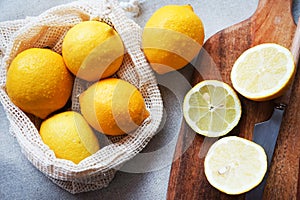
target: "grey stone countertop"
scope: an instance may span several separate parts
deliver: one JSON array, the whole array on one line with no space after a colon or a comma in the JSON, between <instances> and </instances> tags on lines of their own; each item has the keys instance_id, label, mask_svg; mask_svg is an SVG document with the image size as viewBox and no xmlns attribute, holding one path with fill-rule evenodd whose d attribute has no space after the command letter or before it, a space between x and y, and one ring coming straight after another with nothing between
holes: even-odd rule
<instances>
[{"instance_id":1,"label":"grey stone countertop","mask_svg":"<svg viewBox=\"0 0 300 200\"><path fill-rule=\"evenodd\" d=\"M23 199L115 199L130 200L135 199L139 200L156 199L166 199L167 189L174 150L182 118L181 106L184 95L190 87L186 81L190 76L192 71L191 67L187 67L179 71L182 76L179 77L177 72L157 77L164 104L164 117L160 129L142 152L135 158L127 162L121 170L117 172L113 180L108 187L100 190L73 195L62 189L53 183L30 163L22 153L17 141L9 132L9 124L2 106L0 106L0 200ZM180 0L144 0L141 4L141 15L134 17L129 13L128 15L142 27L146 22L155 10L164 5L173 4L191 4L198 16L202 19L205 28L206 40L213 34L222 29L248 18L255 12L259 0L204 0L198 1L192 0L188 1ZM22 19L28 16L35 16L52 7L71 2L71 0L24 0L20 1L14 0L0 0L0 21ZM294 19L299 18L300 8L300 0L295 0L293 6ZM147 161L140 159L142 157L146 157ZM182 80L178 82L178 77Z\"/></svg>"}]
</instances>

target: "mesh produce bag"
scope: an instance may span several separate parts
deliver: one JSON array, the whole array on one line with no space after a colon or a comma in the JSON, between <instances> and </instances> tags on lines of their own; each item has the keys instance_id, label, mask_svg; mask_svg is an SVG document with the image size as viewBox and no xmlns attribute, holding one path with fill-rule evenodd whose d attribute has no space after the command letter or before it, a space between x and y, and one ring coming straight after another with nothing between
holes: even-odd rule
<instances>
[{"instance_id":1,"label":"mesh produce bag","mask_svg":"<svg viewBox=\"0 0 300 200\"><path fill-rule=\"evenodd\" d=\"M55 7L46 11L37 17L30 17L20 20L4 22L0 23L0 57L1 61L0 82L0 99L10 123L10 133L14 135L21 147L22 151L31 163L59 186L72 193L76 193L94 190L106 187L113 178L116 172L123 164L141 151L153 136L157 130L161 121L163 110L163 106L161 97L155 77L140 48L141 38L141 28L134 22L126 17L125 13L119 6L119 2L114 0L83 0ZM65 34L71 27L80 22L89 20L95 20L104 21L114 27L122 39L127 52L124 57L123 63L116 76L133 84L140 90L145 100L146 105L150 115L137 130L125 136L113 137L105 137L107 142L99 151L84 160L77 165L70 161L56 158L54 152L46 145L42 141L38 131L41 120L33 116L28 115L23 112L11 102L6 92L6 72L11 62L16 55L26 49L33 47L47 47L60 54L63 39ZM89 84L82 80L76 78L74 84L72 96L72 110L79 111L78 95L87 88Z\"/></svg>"}]
</instances>

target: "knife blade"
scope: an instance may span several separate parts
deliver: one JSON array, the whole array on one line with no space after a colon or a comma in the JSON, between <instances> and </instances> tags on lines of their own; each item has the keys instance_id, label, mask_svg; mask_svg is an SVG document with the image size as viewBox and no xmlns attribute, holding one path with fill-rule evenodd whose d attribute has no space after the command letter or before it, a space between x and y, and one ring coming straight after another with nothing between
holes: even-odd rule
<instances>
[{"instance_id":1,"label":"knife blade","mask_svg":"<svg viewBox=\"0 0 300 200\"><path fill-rule=\"evenodd\" d=\"M247 200L257 200L262 199L264 190L269 172L276 143L280 130L280 128L286 108L289 102L293 84L294 80L290 85L289 89L285 93L284 95L275 101L278 102L274 108L272 115L269 120L255 124L253 132L253 136L252 140L263 147L266 153L268 166L267 167L267 171L261 183L256 187L250 191L246 193L245 198ZM300 19L299 17L297 28L295 32L293 42L290 50L294 58L295 66L297 70L298 66L300 47Z\"/></svg>"}]
</instances>

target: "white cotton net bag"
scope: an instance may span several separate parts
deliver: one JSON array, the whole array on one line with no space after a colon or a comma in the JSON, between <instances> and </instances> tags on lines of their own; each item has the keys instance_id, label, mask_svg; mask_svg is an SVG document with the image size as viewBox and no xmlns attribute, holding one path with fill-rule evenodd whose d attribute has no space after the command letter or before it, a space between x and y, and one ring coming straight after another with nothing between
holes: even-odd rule
<instances>
[{"instance_id":1,"label":"white cotton net bag","mask_svg":"<svg viewBox=\"0 0 300 200\"><path fill-rule=\"evenodd\" d=\"M59 186L72 193L77 193L100 189L107 186L112 180L116 171L127 161L132 158L144 148L157 131L163 115L163 106L161 97L155 77L140 48L141 40L141 28L134 22L127 18L118 1L114 0L82 0L55 7L46 11L37 17L31 17L21 20L2 22L0 24L0 57L1 61L0 82L0 100L3 106L10 124L10 133L15 136L24 154L33 165ZM42 141L38 131L38 128L41 122L38 118L28 115L23 112L11 102L6 92L6 72L11 62L16 55L26 49L33 47L37 47L42 48L47 47L60 54L63 39L65 34L71 27L80 22L89 20L96 20L103 21L114 27L122 39L127 52L124 57L123 63L116 76L133 84L139 89L143 96L150 115L137 130L127 135L121 137L105 137L107 142L99 151L82 161L77 165L70 161L56 158L54 152L47 147ZM78 95L87 88L86 82L79 79L75 79L72 96L72 110L79 111Z\"/></svg>"}]
</instances>

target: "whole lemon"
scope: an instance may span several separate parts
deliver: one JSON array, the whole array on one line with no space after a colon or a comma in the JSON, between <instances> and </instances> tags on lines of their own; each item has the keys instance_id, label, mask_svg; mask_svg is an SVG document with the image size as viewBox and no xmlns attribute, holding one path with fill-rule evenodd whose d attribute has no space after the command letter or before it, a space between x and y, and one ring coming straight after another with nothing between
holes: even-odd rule
<instances>
[{"instance_id":1,"label":"whole lemon","mask_svg":"<svg viewBox=\"0 0 300 200\"><path fill-rule=\"evenodd\" d=\"M64 38L62 46L62 54L65 62L68 68L73 74L82 79L89 81L94 81L111 76L118 70L122 63L124 52L124 47L121 39L116 31L112 27L107 24L103 22L95 21L85 21L75 25L69 30Z\"/></svg>"},{"instance_id":2,"label":"whole lemon","mask_svg":"<svg viewBox=\"0 0 300 200\"><path fill-rule=\"evenodd\" d=\"M13 103L25 112L32 114L43 119L47 117L51 113L63 107L70 97L73 85L73 77L66 67L63 60L62 56L49 49L35 48L30 48L18 54L13 60L8 69L7 75L6 90L8 95Z\"/></svg>"},{"instance_id":3,"label":"whole lemon","mask_svg":"<svg viewBox=\"0 0 300 200\"><path fill-rule=\"evenodd\" d=\"M137 88L131 84L123 80L115 78L109 78L98 81L91 86L79 96L79 100L82 114L91 126L97 130L105 134L110 135L119 135L130 132L136 129L149 115L149 113L146 109L143 97Z\"/></svg>"},{"instance_id":4,"label":"whole lemon","mask_svg":"<svg viewBox=\"0 0 300 200\"><path fill-rule=\"evenodd\" d=\"M142 36L142 47L146 57L154 71L161 74L180 69L187 65L198 53L200 50L204 40L204 27L201 20L193 11L192 5L167 5L157 10L146 23Z\"/></svg>"},{"instance_id":5,"label":"whole lemon","mask_svg":"<svg viewBox=\"0 0 300 200\"><path fill-rule=\"evenodd\" d=\"M55 115L42 122L40 129L40 134L43 141L49 148L53 150L57 158L60 158L70 160L77 164L82 160L87 157L93 154L99 150L99 143L98 139L94 133L91 128L82 116L82 115L76 112L72 111L67 111Z\"/></svg>"}]
</instances>

